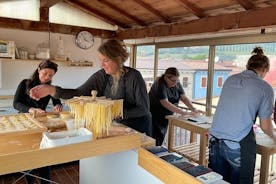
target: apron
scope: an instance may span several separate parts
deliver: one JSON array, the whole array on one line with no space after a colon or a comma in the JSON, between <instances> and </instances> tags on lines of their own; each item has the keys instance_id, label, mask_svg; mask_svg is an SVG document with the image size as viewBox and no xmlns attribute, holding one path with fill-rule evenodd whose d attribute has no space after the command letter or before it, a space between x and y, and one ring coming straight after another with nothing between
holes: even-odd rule
<instances>
[{"instance_id":1,"label":"apron","mask_svg":"<svg viewBox=\"0 0 276 184\"><path fill-rule=\"evenodd\" d=\"M240 184L253 184L254 180L255 163L256 159L256 140L254 132L252 128L248 135L241 140L240 143L241 158L240 177Z\"/></svg>"}]
</instances>

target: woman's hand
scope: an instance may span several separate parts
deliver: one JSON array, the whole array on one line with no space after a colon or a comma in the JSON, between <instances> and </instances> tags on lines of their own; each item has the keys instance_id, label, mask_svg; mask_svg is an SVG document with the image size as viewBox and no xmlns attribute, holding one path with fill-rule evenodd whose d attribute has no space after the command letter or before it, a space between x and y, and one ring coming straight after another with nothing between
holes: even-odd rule
<instances>
[{"instance_id":1,"label":"woman's hand","mask_svg":"<svg viewBox=\"0 0 276 184\"><path fill-rule=\"evenodd\" d=\"M44 85L40 85L33 87L30 91L30 97L36 100L40 100L39 99L49 95L54 96L55 92L55 87L50 85L48 85L42 84Z\"/></svg>"},{"instance_id":2,"label":"woman's hand","mask_svg":"<svg viewBox=\"0 0 276 184\"><path fill-rule=\"evenodd\" d=\"M45 110L43 110L39 108L30 108L28 111L29 113L34 114L39 113L37 114L41 113L45 113Z\"/></svg>"},{"instance_id":3,"label":"woman's hand","mask_svg":"<svg viewBox=\"0 0 276 184\"><path fill-rule=\"evenodd\" d=\"M54 106L53 109L54 112L61 112L63 108L61 104L58 104Z\"/></svg>"}]
</instances>

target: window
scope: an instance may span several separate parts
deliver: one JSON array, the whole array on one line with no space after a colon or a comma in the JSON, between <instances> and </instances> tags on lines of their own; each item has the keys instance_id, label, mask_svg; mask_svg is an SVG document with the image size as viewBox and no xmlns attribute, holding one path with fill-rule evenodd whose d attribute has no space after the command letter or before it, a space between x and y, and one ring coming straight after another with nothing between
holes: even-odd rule
<instances>
[{"instance_id":1,"label":"window","mask_svg":"<svg viewBox=\"0 0 276 184\"><path fill-rule=\"evenodd\" d=\"M182 84L184 88L187 88L188 86L188 77L183 77L183 81Z\"/></svg>"},{"instance_id":2,"label":"window","mask_svg":"<svg viewBox=\"0 0 276 184\"><path fill-rule=\"evenodd\" d=\"M149 91L154 80L154 54L155 46L151 45L147 45L149 46L137 46L136 66L136 69L140 71L145 81L147 87L147 91Z\"/></svg>"},{"instance_id":3,"label":"window","mask_svg":"<svg viewBox=\"0 0 276 184\"><path fill-rule=\"evenodd\" d=\"M201 77L201 88L207 88L207 77Z\"/></svg>"},{"instance_id":4,"label":"window","mask_svg":"<svg viewBox=\"0 0 276 184\"><path fill-rule=\"evenodd\" d=\"M217 87L222 88L223 82L223 77L222 76L218 76L217 79Z\"/></svg>"}]
</instances>

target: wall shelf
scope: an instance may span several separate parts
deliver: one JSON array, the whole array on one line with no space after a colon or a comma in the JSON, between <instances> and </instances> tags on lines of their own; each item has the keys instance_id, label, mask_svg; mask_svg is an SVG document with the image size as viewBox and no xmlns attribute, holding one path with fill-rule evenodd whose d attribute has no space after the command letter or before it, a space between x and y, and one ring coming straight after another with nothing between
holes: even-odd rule
<instances>
[{"instance_id":1,"label":"wall shelf","mask_svg":"<svg viewBox=\"0 0 276 184\"><path fill-rule=\"evenodd\" d=\"M55 60L51 60L51 61L60 63L64 63L68 65L66 66L74 66L85 67L89 67L93 66L93 62L85 62L87 61L81 62L75 62L69 61ZM0 61L7 62L38 62L38 63L42 61L41 59L14 59L4 58L0 58Z\"/></svg>"}]
</instances>

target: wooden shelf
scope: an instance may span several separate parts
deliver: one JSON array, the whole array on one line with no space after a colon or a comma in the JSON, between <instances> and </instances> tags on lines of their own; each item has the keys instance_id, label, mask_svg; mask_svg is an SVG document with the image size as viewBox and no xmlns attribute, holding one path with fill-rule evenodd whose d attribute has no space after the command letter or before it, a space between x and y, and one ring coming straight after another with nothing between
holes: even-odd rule
<instances>
[{"instance_id":1,"label":"wooden shelf","mask_svg":"<svg viewBox=\"0 0 276 184\"><path fill-rule=\"evenodd\" d=\"M158 178L162 181L167 184L183 184L183 180L186 183L201 184L201 182L197 180L197 179L185 172L179 169L167 162L163 160L146 150L142 148L139 148L138 153L138 164L152 174Z\"/></svg>"},{"instance_id":2,"label":"wooden shelf","mask_svg":"<svg viewBox=\"0 0 276 184\"><path fill-rule=\"evenodd\" d=\"M194 142L194 143L187 144L179 146L176 146L172 148L172 152L173 151L197 163L199 162L199 155L200 145L198 143ZM206 148L206 160L208 160L209 156L209 150L207 146Z\"/></svg>"},{"instance_id":3,"label":"wooden shelf","mask_svg":"<svg viewBox=\"0 0 276 184\"><path fill-rule=\"evenodd\" d=\"M64 63L68 65L66 66L72 66L85 67L89 67L93 66L93 62L75 62L69 61L55 60L51 60L54 62ZM0 61L7 62L38 62L38 63L42 61L41 59L14 59L4 58L0 58Z\"/></svg>"}]
</instances>

